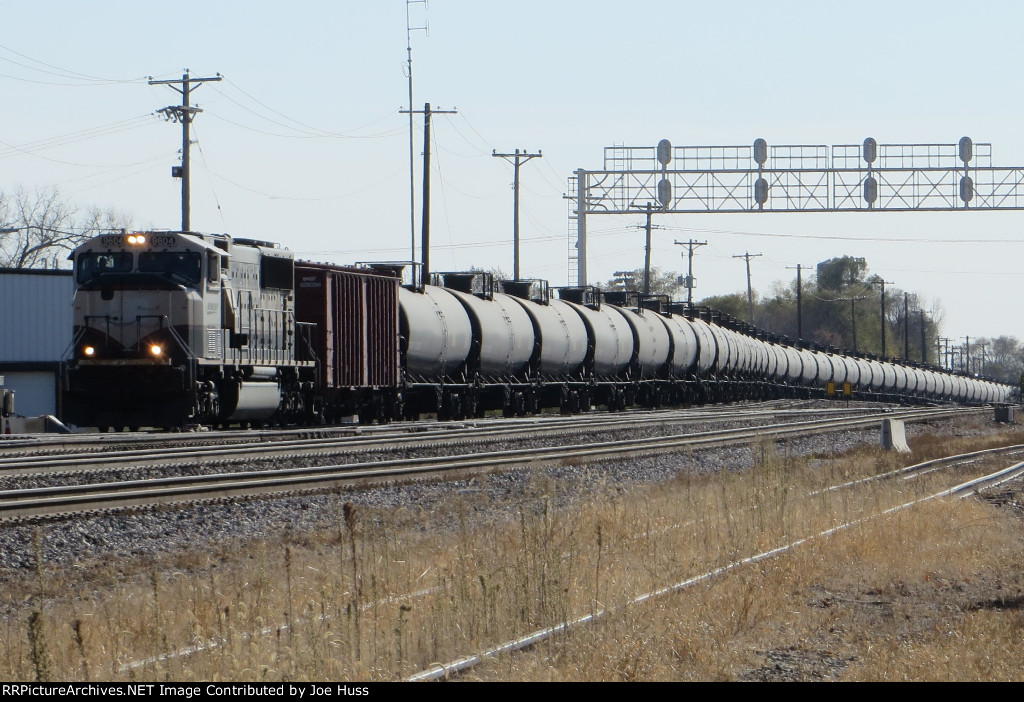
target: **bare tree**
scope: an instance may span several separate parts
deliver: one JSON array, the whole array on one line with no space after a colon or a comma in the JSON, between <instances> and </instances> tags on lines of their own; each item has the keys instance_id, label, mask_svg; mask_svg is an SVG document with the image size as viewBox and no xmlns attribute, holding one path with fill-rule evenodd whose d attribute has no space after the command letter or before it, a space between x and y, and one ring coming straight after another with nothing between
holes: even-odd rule
<instances>
[{"instance_id":1,"label":"bare tree","mask_svg":"<svg viewBox=\"0 0 1024 702\"><path fill-rule=\"evenodd\" d=\"M103 210L96 207L83 211L62 196L56 188L30 192L20 186L11 193L0 192L0 267L17 268L58 268L65 266L68 253L87 239L101 232L130 226L131 217L112 209Z\"/></svg>"}]
</instances>

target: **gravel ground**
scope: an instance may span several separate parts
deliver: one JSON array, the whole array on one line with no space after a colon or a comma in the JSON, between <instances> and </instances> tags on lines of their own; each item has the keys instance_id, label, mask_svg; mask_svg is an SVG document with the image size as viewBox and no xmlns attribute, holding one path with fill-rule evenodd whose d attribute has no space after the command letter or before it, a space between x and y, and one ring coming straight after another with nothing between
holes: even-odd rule
<instances>
[{"instance_id":1,"label":"gravel ground","mask_svg":"<svg viewBox=\"0 0 1024 702\"><path fill-rule=\"evenodd\" d=\"M706 450L576 466L527 467L478 479L446 483L426 482L294 497L193 505L185 509L166 508L135 512L0 525L0 582L35 567L37 551L48 567L87 567L90 563L155 557L184 551L223 550L226 544L269 538L291 532L299 533L337 524L343 502L370 509L415 508L414 512L431 511L453 492L478 493L490 508L479 512L492 519L503 517L492 506L519 504L540 475L555 482L579 484L579 495L596 490L624 490L633 485L661 482L687 473L696 475L725 470L742 470L753 462L755 448L748 446ZM853 431L786 441L778 451L798 455L835 455L857 446L878 444L878 431ZM928 430L937 434L972 434L999 429L994 423L946 420L929 425L911 424L907 427L910 438Z\"/></svg>"}]
</instances>

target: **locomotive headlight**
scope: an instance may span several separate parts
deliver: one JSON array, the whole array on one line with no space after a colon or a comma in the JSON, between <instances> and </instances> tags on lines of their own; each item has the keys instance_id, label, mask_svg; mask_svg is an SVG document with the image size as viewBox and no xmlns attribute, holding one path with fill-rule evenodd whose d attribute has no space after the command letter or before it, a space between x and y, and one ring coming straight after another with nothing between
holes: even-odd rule
<instances>
[{"instance_id":1,"label":"locomotive headlight","mask_svg":"<svg viewBox=\"0 0 1024 702\"><path fill-rule=\"evenodd\" d=\"M127 242L130 244L137 245L146 244L146 236L139 234L135 234L127 236Z\"/></svg>"},{"instance_id":2,"label":"locomotive headlight","mask_svg":"<svg viewBox=\"0 0 1024 702\"><path fill-rule=\"evenodd\" d=\"M159 356L164 352L161 346L157 344L152 344L149 348L151 355L155 356Z\"/></svg>"},{"instance_id":3,"label":"locomotive headlight","mask_svg":"<svg viewBox=\"0 0 1024 702\"><path fill-rule=\"evenodd\" d=\"M95 355L96 351L95 347L91 346L85 346L83 349L84 356L91 357Z\"/></svg>"}]
</instances>

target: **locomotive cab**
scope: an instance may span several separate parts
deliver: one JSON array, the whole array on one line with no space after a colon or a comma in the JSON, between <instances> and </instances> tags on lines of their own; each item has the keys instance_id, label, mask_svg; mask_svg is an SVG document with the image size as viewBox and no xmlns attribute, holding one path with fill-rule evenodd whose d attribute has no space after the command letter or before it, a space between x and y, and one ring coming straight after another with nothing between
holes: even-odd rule
<instances>
[{"instance_id":1,"label":"locomotive cab","mask_svg":"<svg viewBox=\"0 0 1024 702\"><path fill-rule=\"evenodd\" d=\"M230 255L201 240L174 233L103 234L73 252L76 291L74 300L75 332L72 358L86 364L109 363L155 365L180 364L193 356L192 348L202 348L198 325L193 322L204 315L206 298L219 299L221 260Z\"/></svg>"},{"instance_id":2,"label":"locomotive cab","mask_svg":"<svg viewBox=\"0 0 1024 702\"><path fill-rule=\"evenodd\" d=\"M180 426L184 424L267 420L281 410L298 414L304 407L301 375L315 364L296 360L299 343L294 316L294 260L291 254L260 242L181 232L120 233L100 235L73 251L75 285L73 341L64 366L64 413L67 421L86 426Z\"/></svg>"}]
</instances>

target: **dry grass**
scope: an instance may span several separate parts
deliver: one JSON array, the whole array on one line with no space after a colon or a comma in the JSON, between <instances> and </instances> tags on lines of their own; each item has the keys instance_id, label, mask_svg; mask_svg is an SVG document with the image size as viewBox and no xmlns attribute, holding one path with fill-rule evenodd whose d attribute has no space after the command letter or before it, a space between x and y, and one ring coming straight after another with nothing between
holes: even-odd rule
<instances>
[{"instance_id":1,"label":"dry grass","mask_svg":"<svg viewBox=\"0 0 1024 702\"><path fill-rule=\"evenodd\" d=\"M755 450L755 465L706 477L681 473L675 482L625 493L599 487L587 493L539 474L517 504L492 504L486 487L453 497L433 510L362 511L344 505L325 529L267 542L225 546L219 553L193 554L123 570L110 566L90 570L86 583L73 573L48 571L44 562L24 589L5 588L0 602L8 616L0 633L0 678L80 680L392 680L549 625L602 609L610 613L597 623L526 652L495 659L471 675L481 679L528 680L928 679L1018 679L1022 678L1022 521L981 501L934 504L875 520L641 606L625 605L635 596L928 493L949 476L821 493L824 486L889 470L904 459L865 448L834 459L792 457L768 444ZM913 459L1021 440L1018 432L999 438L917 439Z\"/></svg>"}]
</instances>

